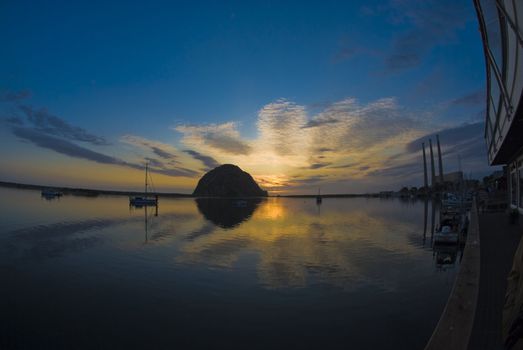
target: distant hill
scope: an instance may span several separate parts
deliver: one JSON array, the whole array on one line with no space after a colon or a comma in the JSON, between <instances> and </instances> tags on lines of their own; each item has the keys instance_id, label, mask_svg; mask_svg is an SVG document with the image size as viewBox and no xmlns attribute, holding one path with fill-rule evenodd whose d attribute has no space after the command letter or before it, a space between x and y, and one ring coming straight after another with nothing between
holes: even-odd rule
<instances>
[{"instance_id":1,"label":"distant hill","mask_svg":"<svg viewBox=\"0 0 523 350\"><path fill-rule=\"evenodd\" d=\"M206 173L199 181L193 193L193 196L204 197L267 197L267 191L262 190L252 177L252 176L235 165L229 164L224 164Z\"/></svg>"}]
</instances>

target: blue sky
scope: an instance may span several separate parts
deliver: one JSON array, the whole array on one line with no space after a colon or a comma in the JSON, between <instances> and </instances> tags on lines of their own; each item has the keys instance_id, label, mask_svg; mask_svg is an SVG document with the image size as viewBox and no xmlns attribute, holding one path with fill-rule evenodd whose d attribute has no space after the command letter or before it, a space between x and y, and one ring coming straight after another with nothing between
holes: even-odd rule
<instances>
[{"instance_id":1,"label":"blue sky","mask_svg":"<svg viewBox=\"0 0 523 350\"><path fill-rule=\"evenodd\" d=\"M102 188L135 189L141 185L141 166L148 157L160 190L191 192L199 177L213 165L233 162L252 174L264 187L275 193L304 193L321 186L329 192L360 192L421 183L419 153L411 143L440 130L449 171L456 165L457 153L463 153L463 164L471 174L482 175L489 171L481 136L467 131L481 129L484 106L485 77L484 58L472 1L434 1L395 0L391 1L322 2L154 2L50 2L5 1L0 4L0 33L4 54L0 58L0 109L2 145L0 180ZM396 168L409 170L399 177Z\"/></svg>"}]
</instances>

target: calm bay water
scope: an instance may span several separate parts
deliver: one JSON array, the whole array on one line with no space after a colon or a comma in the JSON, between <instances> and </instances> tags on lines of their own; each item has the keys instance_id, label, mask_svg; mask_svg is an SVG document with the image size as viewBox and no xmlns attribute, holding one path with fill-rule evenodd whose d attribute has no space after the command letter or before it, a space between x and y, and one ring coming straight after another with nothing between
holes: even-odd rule
<instances>
[{"instance_id":1,"label":"calm bay water","mask_svg":"<svg viewBox=\"0 0 523 350\"><path fill-rule=\"evenodd\" d=\"M451 289L458 265L438 266L430 244L430 217L427 238L424 242L424 203L374 199L325 199L319 207L313 199L268 198L243 205L230 201L161 198L157 217L154 209L129 209L127 197L88 197L68 196L50 201L41 198L39 191L0 189L0 245L0 348L105 349L145 348L150 349L222 348L253 349L422 349L438 320Z\"/></svg>"}]
</instances>

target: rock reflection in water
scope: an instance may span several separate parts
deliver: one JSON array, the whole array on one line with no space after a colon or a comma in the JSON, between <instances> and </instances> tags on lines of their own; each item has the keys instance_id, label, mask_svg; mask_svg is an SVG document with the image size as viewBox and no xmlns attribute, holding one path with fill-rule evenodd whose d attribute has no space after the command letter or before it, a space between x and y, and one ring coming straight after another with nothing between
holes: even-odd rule
<instances>
[{"instance_id":1,"label":"rock reflection in water","mask_svg":"<svg viewBox=\"0 0 523 350\"><path fill-rule=\"evenodd\" d=\"M195 199L198 209L203 216L217 226L227 229L234 227L249 219L263 200L262 198L236 199L224 198L198 198Z\"/></svg>"}]
</instances>

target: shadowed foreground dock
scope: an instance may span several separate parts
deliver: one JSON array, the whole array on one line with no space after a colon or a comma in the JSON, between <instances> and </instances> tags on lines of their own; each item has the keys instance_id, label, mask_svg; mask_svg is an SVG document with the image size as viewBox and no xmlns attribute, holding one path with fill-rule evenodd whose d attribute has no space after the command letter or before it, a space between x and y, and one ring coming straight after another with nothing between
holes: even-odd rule
<instances>
[{"instance_id":1,"label":"shadowed foreground dock","mask_svg":"<svg viewBox=\"0 0 523 350\"><path fill-rule=\"evenodd\" d=\"M442 349L451 350L503 350L502 333L502 316L508 275L511 269L514 255L519 243L523 231L520 224L510 224L508 216L506 212L476 214L474 204L471 214L471 222L463 260L454 287L442 316L425 350L438 350Z\"/></svg>"},{"instance_id":2,"label":"shadowed foreground dock","mask_svg":"<svg viewBox=\"0 0 523 350\"><path fill-rule=\"evenodd\" d=\"M502 315L508 274L511 268L514 254L521 238L522 228L518 225L509 224L508 215L504 213L483 213L479 215L480 238L481 242L480 283L478 299L474 324L468 348L470 350L491 350L504 349L501 337Z\"/></svg>"}]
</instances>

